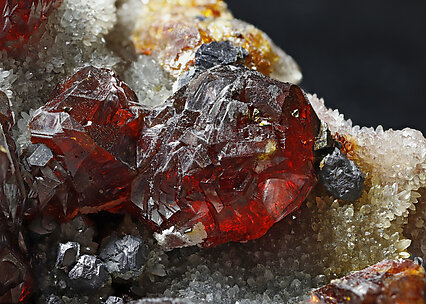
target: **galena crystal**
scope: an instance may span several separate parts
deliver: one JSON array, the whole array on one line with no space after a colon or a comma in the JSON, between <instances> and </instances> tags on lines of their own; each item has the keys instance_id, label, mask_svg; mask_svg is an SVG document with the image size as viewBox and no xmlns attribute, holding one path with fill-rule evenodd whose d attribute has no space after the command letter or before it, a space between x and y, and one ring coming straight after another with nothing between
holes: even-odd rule
<instances>
[{"instance_id":1,"label":"galena crystal","mask_svg":"<svg viewBox=\"0 0 426 304\"><path fill-rule=\"evenodd\" d=\"M0 3L0 49L11 48L11 49L20 43L28 39L33 33L49 15L53 9L60 5L63 0L2 0Z\"/></svg>"},{"instance_id":2,"label":"galena crystal","mask_svg":"<svg viewBox=\"0 0 426 304\"><path fill-rule=\"evenodd\" d=\"M130 200L138 207L141 218L151 223L158 232L160 243L170 248L201 243L207 247L231 241L244 241L262 236L273 224L298 208L316 181L313 165L313 146L319 127L319 121L301 89L297 86L276 81L243 67L218 66L196 76L162 106L149 111L135 104L134 93L109 70L88 67L80 70L57 88L50 102L35 112L30 125L33 143L44 143L54 151L55 157L67 170L78 198L77 211L90 212L112 208Z\"/></svg>"},{"instance_id":3,"label":"galena crystal","mask_svg":"<svg viewBox=\"0 0 426 304\"><path fill-rule=\"evenodd\" d=\"M146 124L139 140L136 166L142 171L132 184L132 200L141 210L142 217L154 223L163 233L156 236L164 245L173 247L197 243L202 239L202 246L208 247L231 241L244 241L262 236L273 224L298 208L316 181L313 165L313 144L319 128L319 120L302 91L298 86L273 80L257 72L242 67L228 66L217 66L193 78L188 85L171 97L164 107L155 109L145 118Z\"/></svg>"},{"instance_id":4,"label":"galena crystal","mask_svg":"<svg viewBox=\"0 0 426 304\"><path fill-rule=\"evenodd\" d=\"M301 74L294 60L273 44L267 35L253 26L234 18L222 0L149 0L144 4L133 34L133 41L138 52L151 55L156 59L171 76L177 78L194 65L195 54L198 48L203 44L215 41L219 42L227 40L236 46L244 48L248 53L245 62L246 66L283 81L298 83L301 79Z\"/></svg>"},{"instance_id":5,"label":"galena crystal","mask_svg":"<svg viewBox=\"0 0 426 304\"><path fill-rule=\"evenodd\" d=\"M386 260L360 271L351 274L341 279L335 280L328 285L313 292L309 303L330 304L340 304L349 303L366 304L370 303L385 304L397 303L406 304L420 304L426 302L426 277L424 269L415 263L409 260L399 259L401 260Z\"/></svg>"}]
</instances>

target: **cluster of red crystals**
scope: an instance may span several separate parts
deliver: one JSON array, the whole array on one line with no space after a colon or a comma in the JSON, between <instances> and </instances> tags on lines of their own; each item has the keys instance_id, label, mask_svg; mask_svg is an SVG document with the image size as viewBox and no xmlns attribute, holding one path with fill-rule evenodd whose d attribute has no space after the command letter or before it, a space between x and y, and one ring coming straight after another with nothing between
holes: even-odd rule
<instances>
[{"instance_id":1,"label":"cluster of red crystals","mask_svg":"<svg viewBox=\"0 0 426 304\"><path fill-rule=\"evenodd\" d=\"M47 18L54 8L58 7L63 0L0 0L0 49L10 48L16 46L16 44L27 40L33 33Z\"/></svg>"},{"instance_id":2,"label":"cluster of red crystals","mask_svg":"<svg viewBox=\"0 0 426 304\"><path fill-rule=\"evenodd\" d=\"M82 69L57 87L50 101L44 106L36 111L30 123L33 142L47 145L55 153L55 159L61 163L68 172L73 187L78 196L77 209L82 212L95 212L99 210L113 208L128 199L130 184L136 174L135 168L136 158L136 145L142 124L141 108L134 103L137 99L134 93L109 70L88 67ZM58 171L50 180L62 179ZM68 212L77 211L68 208Z\"/></svg>"},{"instance_id":3,"label":"cluster of red crystals","mask_svg":"<svg viewBox=\"0 0 426 304\"><path fill-rule=\"evenodd\" d=\"M399 260L386 260L365 269L361 271L355 272L341 279L332 281L334 282L313 292L309 303L330 304L342 304L346 303L355 304L368 304L372 303L381 304L390 304L394 303L407 304L421 304L426 303L426 276L423 268L410 260L401 259Z\"/></svg>"},{"instance_id":4,"label":"cluster of red crystals","mask_svg":"<svg viewBox=\"0 0 426 304\"><path fill-rule=\"evenodd\" d=\"M142 211L142 216L152 222L162 231L172 231L174 239L177 233L191 239L191 232L202 224L206 234L201 246L208 247L231 241L244 241L261 237L275 223L298 208L315 183L315 173L313 167L313 151L314 139L318 132L319 120L301 89L294 85L273 80L247 68L231 66L218 66L194 77L189 84L170 98L164 107L153 111L145 120L146 126L139 141L137 163L142 172L135 181L132 188L132 200Z\"/></svg>"},{"instance_id":5,"label":"cluster of red crystals","mask_svg":"<svg viewBox=\"0 0 426 304\"><path fill-rule=\"evenodd\" d=\"M4 93L0 91L0 303L15 303L27 296L27 284L29 280L29 269L25 255L25 247L22 243L21 227L25 198L25 192L17 158L15 149L15 145L12 136L13 117L9 107L9 101Z\"/></svg>"},{"instance_id":6,"label":"cluster of red crystals","mask_svg":"<svg viewBox=\"0 0 426 304\"><path fill-rule=\"evenodd\" d=\"M135 97L132 91L107 70L88 67L81 70L58 87L50 102L36 112L30 124L33 143L44 143L53 150L56 160L61 162L68 171L79 198L77 209L84 212L90 212L115 206L130 199L138 209L139 215L159 232L172 232L179 240L167 245L173 247L192 243L183 241L194 239L203 246L208 247L231 241L244 241L262 236L273 224L298 208L316 181L313 165L313 147L320 123L301 89L297 86L273 80L247 68L231 66L219 66L196 76L163 105L149 111L133 103Z\"/></svg>"}]
</instances>

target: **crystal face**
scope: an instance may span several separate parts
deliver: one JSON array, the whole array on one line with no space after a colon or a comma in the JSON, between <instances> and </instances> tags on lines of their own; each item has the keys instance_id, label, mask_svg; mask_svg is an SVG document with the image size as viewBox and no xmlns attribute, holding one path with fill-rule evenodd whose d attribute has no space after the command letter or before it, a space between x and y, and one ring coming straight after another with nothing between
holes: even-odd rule
<instances>
[{"instance_id":1,"label":"crystal face","mask_svg":"<svg viewBox=\"0 0 426 304\"><path fill-rule=\"evenodd\" d=\"M23 41L27 40L40 25L44 21L45 21L53 9L60 5L63 0L4 0L0 2L0 49L11 48Z\"/></svg>"},{"instance_id":2,"label":"crystal face","mask_svg":"<svg viewBox=\"0 0 426 304\"><path fill-rule=\"evenodd\" d=\"M22 178L17 159L15 145L12 134L12 127L14 122L8 99L4 93L0 91L0 275L0 303L14 303L24 299L28 296L29 290L28 284L30 279L28 263L28 259L23 241L18 241L22 237L21 233L22 215L24 207L24 203L25 191L23 185Z\"/></svg>"},{"instance_id":3,"label":"crystal face","mask_svg":"<svg viewBox=\"0 0 426 304\"><path fill-rule=\"evenodd\" d=\"M331 304L348 303L375 303L382 304L399 303L412 304L425 303L426 299L426 276L423 268L409 260L399 259L401 260L386 260L361 271L355 272L341 279L333 281L332 283L313 292L311 299L309 303Z\"/></svg>"},{"instance_id":4,"label":"crystal face","mask_svg":"<svg viewBox=\"0 0 426 304\"><path fill-rule=\"evenodd\" d=\"M208 247L231 241L243 241L260 237L276 222L299 207L316 180L312 163L314 139L318 131L319 121L301 89L297 86L276 81L243 67L227 66L218 66L194 77L188 85L171 97L164 107L155 109L145 120L146 124L138 144L137 164L142 173L134 180L132 188L132 200L141 210L142 217L153 223L162 234L156 235L160 242L173 247L192 243L194 237L197 244L202 237L202 246Z\"/></svg>"},{"instance_id":5,"label":"crystal face","mask_svg":"<svg viewBox=\"0 0 426 304\"><path fill-rule=\"evenodd\" d=\"M89 212L116 207L130 200L138 207L141 218L151 223L167 247L198 244L208 247L231 241L244 241L262 236L273 224L298 208L316 181L313 165L313 145L319 126L319 121L301 89L294 85L273 80L244 67L218 66L196 76L162 106L149 111L135 104L134 93L110 71L88 67L80 70L57 88L50 102L35 113L30 124L33 142L45 144L54 151L55 157L68 171L74 190L78 195L78 211Z\"/></svg>"},{"instance_id":6,"label":"crystal face","mask_svg":"<svg viewBox=\"0 0 426 304\"><path fill-rule=\"evenodd\" d=\"M78 196L78 210L85 212L93 212L92 208L109 208L119 205L128 198L130 182L136 174L134 167L136 162L136 144L142 123L140 112L141 108L134 104L136 100L134 93L109 70L89 67L82 69L57 87L49 103L37 110L30 124L33 143L43 143L53 150L57 160L66 168L74 189Z\"/></svg>"}]
</instances>

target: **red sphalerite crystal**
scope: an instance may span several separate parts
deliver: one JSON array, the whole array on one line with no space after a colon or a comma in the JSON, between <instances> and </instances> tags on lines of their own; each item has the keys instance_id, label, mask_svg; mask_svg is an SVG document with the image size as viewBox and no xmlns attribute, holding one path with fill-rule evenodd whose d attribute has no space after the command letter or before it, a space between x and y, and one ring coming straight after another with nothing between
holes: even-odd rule
<instances>
[{"instance_id":1,"label":"red sphalerite crystal","mask_svg":"<svg viewBox=\"0 0 426 304\"><path fill-rule=\"evenodd\" d=\"M141 216L153 223L161 234L156 237L167 247L175 247L202 242L201 246L208 247L231 241L244 241L260 237L275 223L298 208L316 181L313 165L313 143L318 132L319 120L301 89L294 85L273 80L259 73L243 67L227 66L218 66L194 77L189 84L169 99L164 107L155 109L145 120L146 124L138 144L137 164L141 173L132 184L132 202L141 209Z\"/></svg>"},{"instance_id":2,"label":"red sphalerite crystal","mask_svg":"<svg viewBox=\"0 0 426 304\"><path fill-rule=\"evenodd\" d=\"M426 276L423 268L417 264L409 260L401 259L399 260L386 260L360 271L355 272L341 279L332 281L334 282L313 292L309 303L328 304L370 304L374 303L379 304L422 304L426 303Z\"/></svg>"},{"instance_id":3,"label":"red sphalerite crystal","mask_svg":"<svg viewBox=\"0 0 426 304\"><path fill-rule=\"evenodd\" d=\"M53 9L59 6L62 0L0 0L0 49L10 48L23 41L27 40L40 25L41 23L45 21Z\"/></svg>"},{"instance_id":4,"label":"red sphalerite crystal","mask_svg":"<svg viewBox=\"0 0 426 304\"><path fill-rule=\"evenodd\" d=\"M50 101L44 106L36 111L30 123L31 136L33 143L43 143L52 149L56 160L60 161L68 171L74 188L78 195L78 210L85 212L92 212L102 209L107 209L119 205L129 197L129 186L136 173L135 169L136 157L136 145L142 123L141 108L134 103L137 99L134 93L109 70L88 67L80 70L56 88Z\"/></svg>"},{"instance_id":5,"label":"red sphalerite crystal","mask_svg":"<svg viewBox=\"0 0 426 304\"><path fill-rule=\"evenodd\" d=\"M208 247L231 241L244 241L262 236L273 224L298 208L316 181L313 165L313 146L320 122L301 89L297 86L276 81L243 67L223 66L214 68L196 76L163 105L148 111L132 102L135 98L134 93L107 70L88 67L81 70L58 87L50 102L36 112L30 124L33 142L47 144L54 152L56 160L62 162L69 172L75 189L79 194L78 210L88 212L109 208L131 200L138 209L139 215L156 229L160 243L170 248L197 243Z\"/></svg>"}]
</instances>

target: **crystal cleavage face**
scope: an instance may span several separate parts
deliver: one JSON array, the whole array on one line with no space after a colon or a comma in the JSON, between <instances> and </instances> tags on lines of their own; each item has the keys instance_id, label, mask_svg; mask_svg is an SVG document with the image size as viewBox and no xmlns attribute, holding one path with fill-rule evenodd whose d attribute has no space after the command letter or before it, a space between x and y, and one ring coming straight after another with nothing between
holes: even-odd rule
<instances>
[{"instance_id":1,"label":"crystal cleavage face","mask_svg":"<svg viewBox=\"0 0 426 304\"><path fill-rule=\"evenodd\" d=\"M52 11L61 4L62 0L2 0L0 3L0 49L13 48L29 38L38 27L40 27L41 23L47 20L47 18Z\"/></svg>"},{"instance_id":2,"label":"crystal cleavage face","mask_svg":"<svg viewBox=\"0 0 426 304\"><path fill-rule=\"evenodd\" d=\"M260 237L275 223L298 208L316 182L313 160L313 144L319 128L319 121L301 89L295 85L276 81L243 67L218 66L196 76L162 106L150 110L137 105L134 93L109 70L90 67L83 68L59 86L48 103L34 114L30 127L33 143L45 143L54 151L55 159L63 164L68 171L78 202L76 211L89 212L121 206L136 206L136 213L141 219L150 223L158 233L156 238L168 248L197 244L208 247L232 241L244 241Z\"/></svg>"}]
</instances>

